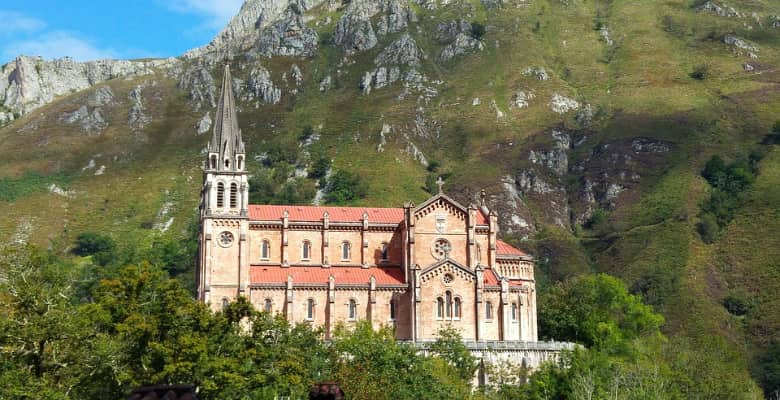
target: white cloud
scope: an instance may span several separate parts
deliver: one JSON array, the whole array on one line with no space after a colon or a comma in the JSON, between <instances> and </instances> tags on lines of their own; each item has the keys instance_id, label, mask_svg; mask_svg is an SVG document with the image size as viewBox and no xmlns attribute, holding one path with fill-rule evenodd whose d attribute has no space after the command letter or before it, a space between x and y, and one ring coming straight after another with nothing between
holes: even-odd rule
<instances>
[{"instance_id":1,"label":"white cloud","mask_svg":"<svg viewBox=\"0 0 780 400\"><path fill-rule=\"evenodd\" d=\"M244 0L164 0L169 8L177 12L181 13L199 15L205 18L204 25L210 29L217 30L221 30L233 16L237 14L243 4Z\"/></svg>"},{"instance_id":2,"label":"white cloud","mask_svg":"<svg viewBox=\"0 0 780 400\"><path fill-rule=\"evenodd\" d=\"M46 60L68 56L78 61L85 61L108 58L116 58L119 56L116 50L99 48L87 40L69 32L59 31L54 31L41 34L31 38L3 43L0 52L0 60L10 61L19 55L43 56Z\"/></svg>"},{"instance_id":3,"label":"white cloud","mask_svg":"<svg viewBox=\"0 0 780 400\"><path fill-rule=\"evenodd\" d=\"M17 12L0 10L0 21L3 21L0 25L0 36L6 36L14 34L34 32L42 29L47 25L42 21Z\"/></svg>"}]
</instances>

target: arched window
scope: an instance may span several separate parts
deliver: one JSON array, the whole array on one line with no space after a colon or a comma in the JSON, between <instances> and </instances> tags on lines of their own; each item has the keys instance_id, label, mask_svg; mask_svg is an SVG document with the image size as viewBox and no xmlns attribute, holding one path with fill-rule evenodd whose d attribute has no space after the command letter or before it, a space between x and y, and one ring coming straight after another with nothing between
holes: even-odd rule
<instances>
[{"instance_id":1,"label":"arched window","mask_svg":"<svg viewBox=\"0 0 780 400\"><path fill-rule=\"evenodd\" d=\"M476 263L479 264L481 263L481 248L479 244L477 244L476 247Z\"/></svg>"},{"instance_id":2,"label":"arched window","mask_svg":"<svg viewBox=\"0 0 780 400\"><path fill-rule=\"evenodd\" d=\"M388 250L389 246L388 243L384 242L383 242L381 246L381 260L388 260Z\"/></svg>"},{"instance_id":3,"label":"arched window","mask_svg":"<svg viewBox=\"0 0 780 400\"><path fill-rule=\"evenodd\" d=\"M315 303L313 299L308 299L307 302L307 315L306 319L309 320L313 320L314 316L314 309Z\"/></svg>"},{"instance_id":4,"label":"arched window","mask_svg":"<svg viewBox=\"0 0 780 400\"><path fill-rule=\"evenodd\" d=\"M216 155L212 155L210 161L210 168L212 169L216 169L217 160L217 156Z\"/></svg>"},{"instance_id":5,"label":"arched window","mask_svg":"<svg viewBox=\"0 0 780 400\"><path fill-rule=\"evenodd\" d=\"M459 319L461 316L461 299L456 297L454 300L454 310L453 314L454 318Z\"/></svg>"},{"instance_id":6,"label":"arched window","mask_svg":"<svg viewBox=\"0 0 780 400\"><path fill-rule=\"evenodd\" d=\"M235 208L237 207L237 203L238 187L236 183L232 183L230 189L230 206L231 208Z\"/></svg>"},{"instance_id":7,"label":"arched window","mask_svg":"<svg viewBox=\"0 0 780 400\"><path fill-rule=\"evenodd\" d=\"M229 159L225 159L225 160L224 164L226 169L230 167L230 163Z\"/></svg>"},{"instance_id":8,"label":"arched window","mask_svg":"<svg viewBox=\"0 0 780 400\"><path fill-rule=\"evenodd\" d=\"M517 321L517 305L516 303L512 303L511 306L511 320L513 321Z\"/></svg>"},{"instance_id":9,"label":"arched window","mask_svg":"<svg viewBox=\"0 0 780 400\"><path fill-rule=\"evenodd\" d=\"M217 185L217 207L222 208L220 207L224 207L224 196L225 188L223 183L220 181Z\"/></svg>"},{"instance_id":10,"label":"arched window","mask_svg":"<svg viewBox=\"0 0 780 400\"><path fill-rule=\"evenodd\" d=\"M346 241L342 243L342 261L346 261L350 260L350 243Z\"/></svg>"},{"instance_id":11,"label":"arched window","mask_svg":"<svg viewBox=\"0 0 780 400\"><path fill-rule=\"evenodd\" d=\"M268 240L263 240L261 246L261 259L266 260L270 258L270 244Z\"/></svg>"},{"instance_id":12,"label":"arched window","mask_svg":"<svg viewBox=\"0 0 780 400\"><path fill-rule=\"evenodd\" d=\"M310 241L306 240L304 240L302 244L302 259L305 260L309 260L311 257L311 245Z\"/></svg>"},{"instance_id":13,"label":"arched window","mask_svg":"<svg viewBox=\"0 0 780 400\"><path fill-rule=\"evenodd\" d=\"M272 301L270 298L266 298L264 301L264 311L270 313L272 310Z\"/></svg>"},{"instance_id":14,"label":"arched window","mask_svg":"<svg viewBox=\"0 0 780 400\"><path fill-rule=\"evenodd\" d=\"M446 318L451 318L452 314L452 295L450 291L445 292L445 314Z\"/></svg>"},{"instance_id":15,"label":"arched window","mask_svg":"<svg viewBox=\"0 0 780 400\"><path fill-rule=\"evenodd\" d=\"M436 316L439 320L443 317L444 311L444 300L440 297L438 298L437 299L437 307Z\"/></svg>"},{"instance_id":16,"label":"arched window","mask_svg":"<svg viewBox=\"0 0 780 400\"><path fill-rule=\"evenodd\" d=\"M226 310L229 304L229 300L227 298L223 298L222 301L222 307L223 311Z\"/></svg>"},{"instance_id":17,"label":"arched window","mask_svg":"<svg viewBox=\"0 0 780 400\"><path fill-rule=\"evenodd\" d=\"M391 300L389 304L390 310L390 318L391 320L395 320L396 318L396 302L395 300Z\"/></svg>"},{"instance_id":18,"label":"arched window","mask_svg":"<svg viewBox=\"0 0 780 400\"><path fill-rule=\"evenodd\" d=\"M354 299L350 299L348 305L349 309L348 310L348 316L350 320L354 320L357 319L357 304L355 300Z\"/></svg>"},{"instance_id":19,"label":"arched window","mask_svg":"<svg viewBox=\"0 0 780 400\"><path fill-rule=\"evenodd\" d=\"M493 318L492 303L489 301L488 300L485 304L485 319L487 319L489 320Z\"/></svg>"},{"instance_id":20,"label":"arched window","mask_svg":"<svg viewBox=\"0 0 780 400\"><path fill-rule=\"evenodd\" d=\"M240 157L240 155L237 159L237 169L240 170L241 170L243 166L242 167L243 161L243 157Z\"/></svg>"}]
</instances>

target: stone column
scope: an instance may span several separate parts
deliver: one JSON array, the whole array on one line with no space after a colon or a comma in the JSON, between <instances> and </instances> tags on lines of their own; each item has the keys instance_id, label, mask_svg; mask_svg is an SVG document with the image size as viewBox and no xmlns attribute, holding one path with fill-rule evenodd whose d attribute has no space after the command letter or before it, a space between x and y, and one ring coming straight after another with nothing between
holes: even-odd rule
<instances>
[{"instance_id":1,"label":"stone column","mask_svg":"<svg viewBox=\"0 0 780 400\"><path fill-rule=\"evenodd\" d=\"M501 300L501 313L502 319L501 328L499 334L499 340L509 340L510 336L511 314L509 297L508 282L504 277L501 281L501 292L500 296Z\"/></svg>"},{"instance_id":2,"label":"stone column","mask_svg":"<svg viewBox=\"0 0 780 400\"><path fill-rule=\"evenodd\" d=\"M376 320L380 313L377 312L376 289L376 279L373 275L370 277L370 281L368 297L369 304L368 305L368 318L371 324L372 328L378 326L377 322Z\"/></svg>"},{"instance_id":3,"label":"stone column","mask_svg":"<svg viewBox=\"0 0 780 400\"><path fill-rule=\"evenodd\" d=\"M483 319L482 315L483 293L484 287L483 270L480 265L476 265L475 270L476 277L475 294L475 305L474 303L475 310L474 314L475 320L475 340L482 340L482 323Z\"/></svg>"},{"instance_id":4,"label":"stone column","mask_svg":"<svg viewBox=\"0 0 780 400\"><path fill-rule=\"evenodd\" d=\"M367 254L368 250L368 240L367 236L368 224L368 213L364 212L362 216L361 237L360 249L361 259L361 265L364 269L369 267L368 256Z\"/></svg>"},{"instance_id":5,"label":"stone column","mask_svg":"<svg viewBox=\"0 0 780 400\"><path fill-rule=\"evenodd\" d=\"M333 313L335 309L335 277L330 274L328 282L328 289L326 310L325 335L326 338L330 338L332 332L333 320Z\"/></svg>"},{"instance_id":6,"label":"stone column","mask_svg":"<svg viewBox=\"0 0 780 400\"><path fill-rule=\"evenodd\" d=\"M329 225L329 214L327 211L323 213L323 216L322 245L321 249L322 253L322 268L329 268L330 264L328 258L329 241L328 237Z\"/></svg>"},{"instance_id":7,"label":"stone column","mask_svg":"<svg viewBox=\"0 0 780 400\"><path fill-rule=\"evenodd\" d=\"M281 235L282 239L281 266L284 267L289 267L289 255L288 238L289 216L289 211L285 210L282 216L282 228Z\"/></svg>"},{"instance_id":8,"label":"stone column","mask_svg":"<svg viewBox=\"0 0 780 400\"><path fill-rule=\"evenodd\" d=\"M294 321L293 317L294 303L293 284L293 280L292 275L288 275L286 287L286 298L285 315L288 322L292 322Z\"/></svg>"}]
</instances>

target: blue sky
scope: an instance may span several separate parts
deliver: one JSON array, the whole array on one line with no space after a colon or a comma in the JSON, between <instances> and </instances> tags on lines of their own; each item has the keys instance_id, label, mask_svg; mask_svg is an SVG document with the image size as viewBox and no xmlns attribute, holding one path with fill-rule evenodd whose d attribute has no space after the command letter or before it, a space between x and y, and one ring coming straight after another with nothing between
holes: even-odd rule
<instances>
[{"instance_id":1,"label":"blue sky","mask_svg":"<svg viewBox=\"0 0 780 400\"><path fill-rule=\"evenodd\" d=\"M189 49L208 43L240 8L243 0L36 0L10 1L2 0L0 4L0 65L7 63L19 54L40 55L48 59L69 56L81 61L103 58L133 58L177 56Z\"/></svg>"}]
</instances>

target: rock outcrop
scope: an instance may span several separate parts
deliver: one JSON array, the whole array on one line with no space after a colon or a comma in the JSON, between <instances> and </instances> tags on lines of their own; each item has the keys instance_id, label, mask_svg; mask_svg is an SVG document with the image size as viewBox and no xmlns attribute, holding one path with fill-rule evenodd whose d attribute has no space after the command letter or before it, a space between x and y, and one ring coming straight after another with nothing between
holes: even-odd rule
<instances>
[{"instance_id":1,"label":"rock outcrop","mask_svg":"<svg viewBox=\"0 0 780 400\"><path fill-rule=\"evenodd\" d=\"M469 34L462 32L457 34L453 42L446 46L442 51L439 57L439 62L445 62L449 61L455 57L471 53L475 51L481 51L484 47L481 41L476 39Z\"/></svg>"},{"instance_id":2,"label":"rock outcrop","mask_svg":"<svg viewBox=\"0 0 780 400\"><path fill-rule=\"evenodd\" d=\"M418 47L416 42L408 33L403 35L380 52L374 59L374 63L377 67L372 71L366 72L361 80L360 86L364 94L369 94L372 88L381 88L396 82L403 78L406 82L411 83L418 82L424 79L417 70L425 56L423 51Z\"/></svg>"},{"instance_id":3,"label":"rock outcrop","mask_svg":"<svg viewBox=\"0 0 780 400\"><path fill-rule=\"evenodd\" d=\"M0 105L14 115L22 115L51 102L57 97L83 90L105 81L119 77L141 76L151 74L156 70L174 67L181 62L175 58L145 61L104 60L85 62L77 62L67 57L51 61L47 61L40 57L21 56L0 68Z\"/></svg>"},{"instance_id":4,"label":"rock outcrop","mask_svg":"<svg viewBox=\"0 0 780 400\"><path fill-rule=\"evenodd\" d=\"M214 80L207 68L202 63L186 69L179 80L178 85L179 89L186 91L195 109L199 109L205 101L207 107L216 107L216 88Z\"/></svg>"},{"instance_id":5,"label":"rock outcrop","mask_svg":"<svg viewBox=\"0 0 780 400\"><path fill-rule=\"evenodd\" d=\"M292 3L288 6L281 19L271 24L262 30L257 45L257 52L266 57L279 56L310 57L316 55L318 40L318 36L315 30L306 26L302 14L305 10L305 2Z\"/></svg>"},{"instance_id":6,"label":"rock outcrop","mask_svg":"<svg viewBox=\"0 0 780 400\"><path fill-rule=\"evenodd\" d=\"M256 100L256 106L262 103L273 104L278 104L281 99L281 89L276 86L272 80L270 72L265 68L261 66L253 68L246 83L247 90L241 93L240 98L245 101Z\"/></svg>"}]
</instances>

